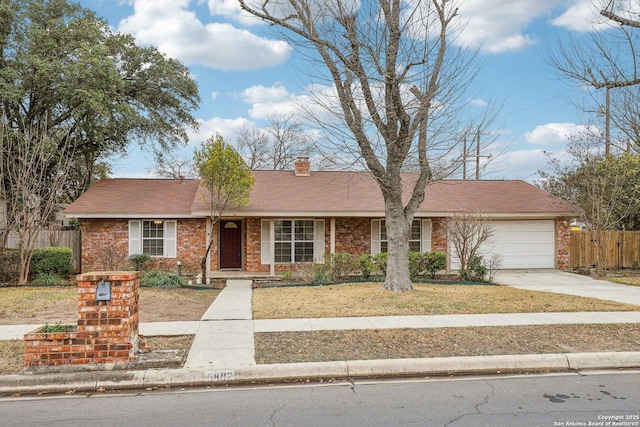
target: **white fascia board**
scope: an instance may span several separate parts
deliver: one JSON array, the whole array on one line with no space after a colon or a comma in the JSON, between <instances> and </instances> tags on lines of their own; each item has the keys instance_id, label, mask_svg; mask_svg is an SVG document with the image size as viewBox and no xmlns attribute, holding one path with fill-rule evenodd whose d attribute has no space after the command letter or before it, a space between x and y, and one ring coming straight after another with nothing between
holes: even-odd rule
<instances>
[{"instance_id":1,"label":"white fascia board","mask_svg":"<svg viewBox=\"0 0 640 427\"><path fill-rule=\"evenodd\" d=\"M241 217L264 218L324 218L328 217L341 218L350 218L354 217L363 218L381 218L385 217L385 211L241 211L228 211L223 213L223 217ZM554 219L560 217L573 217L576 213L564 212L556 213L558 212L515 213L493 212L480 213L490 219ZM455 216L460 214L460 212L430 212L420 211L415 213L414 218L443 218ZM207 216L210 214L205 211L195 211L191 213L193 217Z\"/></svg>"}]
</instances>

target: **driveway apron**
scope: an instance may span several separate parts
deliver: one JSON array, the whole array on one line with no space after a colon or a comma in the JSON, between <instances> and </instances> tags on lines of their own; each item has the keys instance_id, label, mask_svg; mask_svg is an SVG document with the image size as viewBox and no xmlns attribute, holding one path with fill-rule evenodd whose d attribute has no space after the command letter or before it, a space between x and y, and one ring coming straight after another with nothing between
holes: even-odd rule
<instances>
[{"instance_id":1,"label":"driveway apron","mask_svg":"<svg viewBox=\"0 0 640 427\"><path fill-rule=\"evenodd\" d=\"M590 277L556 270L500 270L493 279L497 283L520 289L549 292L579 296L632 304L640 305L640 287L618 284L603 280L597 280Z\"/></svg>"}]
</instances>

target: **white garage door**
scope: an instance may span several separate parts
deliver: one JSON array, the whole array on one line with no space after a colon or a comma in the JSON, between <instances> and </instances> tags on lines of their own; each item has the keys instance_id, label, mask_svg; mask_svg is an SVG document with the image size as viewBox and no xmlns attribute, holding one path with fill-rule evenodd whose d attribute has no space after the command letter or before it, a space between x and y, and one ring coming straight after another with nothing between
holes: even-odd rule
<instances>
[{"instance_id":1,"label":"white garage door","mask_svg":"<svg viewBox=\"0 0 640 427\"><path fill-rule=\"evenodd\" d=\"M541 268L555 268L555 226L553 220L523 220L519 221L493 221L494 230L492 238L481 247L481 255L486 259L491 258L492 254L499 254L501 259L501 268L506 269ZM452 255L451 260L451 269L459 269L459 262L456 256ZM456 253L450 244L450 254Z\"/></svg>"}]
</instances>

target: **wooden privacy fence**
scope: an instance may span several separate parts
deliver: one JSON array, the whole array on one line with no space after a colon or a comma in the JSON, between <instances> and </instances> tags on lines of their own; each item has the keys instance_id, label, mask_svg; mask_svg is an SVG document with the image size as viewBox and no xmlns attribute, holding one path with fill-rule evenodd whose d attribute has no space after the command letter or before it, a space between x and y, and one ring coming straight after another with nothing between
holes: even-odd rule
<instances>
[{"instance_id":1,"label":"wooden privacy fence","mask_svg":"<svg viewBox=\"0 0 640 427\"><path fill-rule=\"evenodd\" d=\"M602 235L603 254L602 267L608 269L635 268L640 267L640 231L604 231ZM597 261L597 250L595 233L591 231L575 230L571 232L570 265L573 268L596 266Z\"/></svg>"},{"instance_id":2,"label":"wooden privacy fence","mask_svg":"<svg viewBox=\"0 0 640 427\"><path fill-rule=\"evenodd\" d=\"M81 261L81 230L43 230L38 233L35 248L50 247L50 246L65 247L72 249L73 253L73 265L75 271L80 271ZM7 244L7 247L15 249L19 248L19 238L13 233L9 233Z\"/></svg>"}]
</instances>

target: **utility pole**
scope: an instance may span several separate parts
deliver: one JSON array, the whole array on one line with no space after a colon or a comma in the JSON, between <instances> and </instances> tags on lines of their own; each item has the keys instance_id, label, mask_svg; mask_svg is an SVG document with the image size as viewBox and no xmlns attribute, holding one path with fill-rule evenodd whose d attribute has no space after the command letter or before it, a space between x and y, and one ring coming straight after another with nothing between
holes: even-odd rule
<instances>
[{"instance_id":1,"label":"utility pole","mask_svg":"<svg viewBox=\"0 0 640 427\"><path fill-rule=\"evenodd\" d=\"M487 158L491 158L493 156L490 154L485 156L481 156L480 153L480 143L481 135L488 135L491 133L487 132L482 133L479 127L478 126L476 133L476 180L480 180L480 158L483 157ZM465 151L466 149L466 143L465 145Z\"/></svg>"},{"instance_id":2,"label":"utility pole","mask_svg":"<svg viewBox=\"0 0 640 427\"><path fill-rule=\"evenodd\" d=\"M463 180L467 180L466 173L467 151L467 135L468 135L465 130L465 134L463 140Z\"/></svg>"},{"instance_id":3,"label":"utility pole","mask_svg":"<svg viewBox=\"0 0 640 427\"><path fill-rule=\"evenodd\" d=\"M611 86L606 84L605 91L606 95L605 104L605 155L610 155L610 90Z\"/></svg>"}]
</instances>

